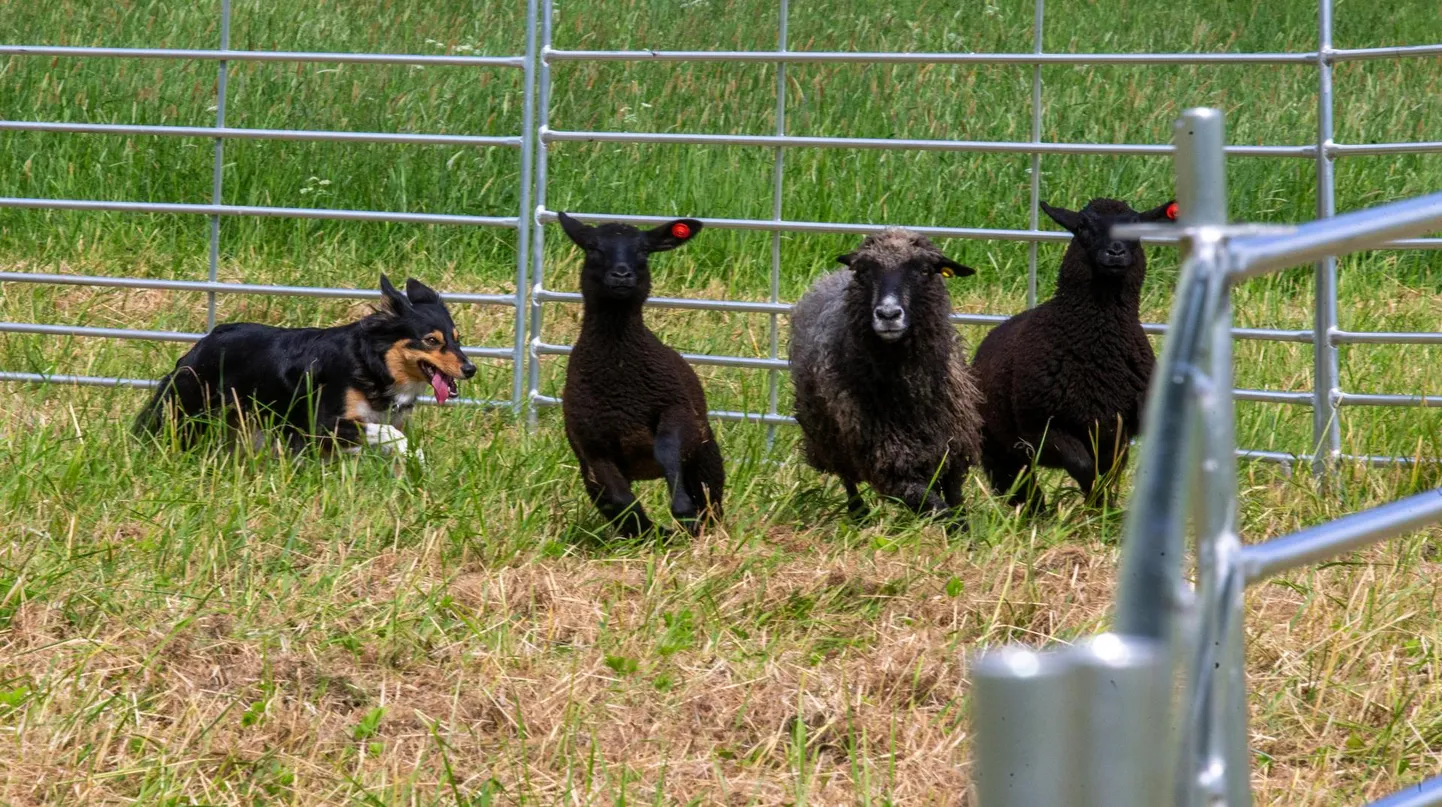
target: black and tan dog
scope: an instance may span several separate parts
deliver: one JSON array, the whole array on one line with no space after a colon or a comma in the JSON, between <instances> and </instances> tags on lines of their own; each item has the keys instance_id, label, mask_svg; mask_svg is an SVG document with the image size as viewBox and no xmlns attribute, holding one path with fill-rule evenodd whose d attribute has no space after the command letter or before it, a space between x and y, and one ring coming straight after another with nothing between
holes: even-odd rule
<instances>
[{"instance_id":1,"label":"black and tan dog","mask_svg":"<svg viewBox=\"0 0 1442 807\"><path fill-rule=\"evenodd\" d=\"M268 423L276 426L290 448L297 451L317 440L325 453L355 453L364 445L379 446L384 452L409 453L401 427L419 394L431 390L440 404L457 393L456 379L472 377L477 370L462 352L452 318L436 291L411 278L403 294L381 275L382 305L373 313L351 324L329 328L282 328L253 323L221 324L192 347L178 362L135 421L136 434L159 434L173 425L182 445L192 444L207 420L254 433L257 426Z\"/></svg>"}]
</instances>

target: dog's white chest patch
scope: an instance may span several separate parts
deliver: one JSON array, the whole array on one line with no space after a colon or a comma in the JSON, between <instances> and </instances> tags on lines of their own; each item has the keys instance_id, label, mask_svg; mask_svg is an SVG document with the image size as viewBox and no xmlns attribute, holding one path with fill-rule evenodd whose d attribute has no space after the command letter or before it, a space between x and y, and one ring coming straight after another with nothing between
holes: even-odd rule
<instances>
[{"instance_id":1,"label":"dog's white chest patch","mask_svg":"<svg viewBox=\"0 0 1442 807\"><path fill-rule=\"evenodd\" d=\"M393 390L392 398L395 406L402 407L413 405L422 392L429 389L429 384L408 383L396 385Z\"/></svg>"}]
</instances>

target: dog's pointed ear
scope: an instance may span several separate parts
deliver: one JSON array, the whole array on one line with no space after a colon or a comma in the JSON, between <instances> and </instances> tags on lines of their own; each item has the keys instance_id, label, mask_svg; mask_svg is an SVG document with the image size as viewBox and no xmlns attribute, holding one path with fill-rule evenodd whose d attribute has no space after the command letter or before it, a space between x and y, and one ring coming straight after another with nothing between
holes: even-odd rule
<instances>
[{"instance_id":1,"label":"dog's pointed ear","mask_svg":"<svg viewBox=\"0 0 1442 807\"><path fill-rule=\"evenodd\" d=\"M402 315L411 310L411 304L407 297L394 287L385 274L380 275L380 288L382 295L382 305L383 309L397 316Z\"/></svg>"},{"instance_id":2,"label":"dog's pointed ear","mask_svg":"<svg viewBox=\"0 0 1442 807\"><path fill-rule=\"evenodd\" d=\"M649 253L672 250L686 243L702 229L703 223L696 219L685 218L673 221L653 228L644 233L644 248Z\"/></svg>"},{"instance_id":3,"label":"dog's pointed ear","mask_svg":"<svg viewBox=\"0 0 1442 807\"><path fill-rule=\"evenodd\" d=\"M1064 208L1054 207L1041 200L1039 204L1041 209L1054 221L1068 231L1075 234L1080 224L1080 216L1078 212L1069 210Z\"/></svg>"},{"instance_id":4,"label":"dog's pointed ear","mask_svg":"<svg viewBox=\"0 0 1442 807\"><path fill-rule=\"evenodd\" d=\"M411 304L415 305L426 304L441 304L441 298L437 292L414 278L407 279L405 294Z\"/></svg>"},{"instance_id":5,"label":"dog's pointed ear","mask_svg":"<svg viewBox=\"0 0 1442 807\"><path fill-rule=\"evenodd\" d=\"M564 212L558 212L558 220L563 230L572 242L584 249L591 249L595 246L594 233L595 228L585 224L571 217Z\"/></svg>"}]
</instances>

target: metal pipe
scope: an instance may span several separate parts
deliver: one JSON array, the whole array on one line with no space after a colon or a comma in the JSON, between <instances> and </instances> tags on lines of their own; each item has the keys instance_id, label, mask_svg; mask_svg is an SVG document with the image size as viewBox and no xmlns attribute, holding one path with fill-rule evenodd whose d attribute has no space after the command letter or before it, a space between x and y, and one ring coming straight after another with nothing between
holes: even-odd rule
<instances>
[{"instance_id":1,"label":"metal pipe","mask_svg":"<svg viewBox=\"0 0 1442 807\"><path fill-rule=\"evenodd\" d=\"M1308 64L1317 62L1317 54L1310 52L1288 53L938 53L912 52L740 51L589 50L549 50L545 53L551 61L705 62L770 63L781 61L792 63L913 64L1001 64L1024 65L1047 64L1088 65L1113 64L1150 65L1219 64Z\"/></svg>"},{"instance_id":2,"label":"metal pipe","mask_svg":"<svg viewBox=\"0 0 1442 807\"><path fill-rule=\"evenodd\" d=\"M1035 145L1041 143L1042 87L1042 76L1041 63L1033 65L1031 104L1031 142ZM1040 153L1033 151L1030 156L1030 192L1029 229L1035 231L1039 229L1040 175ZM1032 241L1028 247L1027 308L1035 307L1038 302L1038 242ZM1039 55L1043 50L1043 32L1045 0L1035 0L1033 38L1033 53Z\"/></svg>"},{"instance_id":3,"label":"metal pipe","mask_svg":"<svg viewBox=\"0 0 1442 807\"><path fill-rule=\"evenodd\" d=\"M538 46L536 24L538 8L537 0L527 0L526 38L523 75L522 135L520 161L520 176L521 184L516 236L517 252L514 293L515 299L513 346L512 411L516 417L522 413L526 376L526 321L525 296L531 269L530 264L531 232L534 213L531 200L532 184L532 168L535 145L535 77Z\"/></svg>"},{"instance_id":4,"label":"metal pipe","mask_svg":"<svg viewBox=\"0 0 1442 807\"><path fill-rule=\"evenodd\" d=\"M1436 153L1442 152L1442 141L1425 141L1421 142L1363 144L1333 144L1327 147L1326 152L1329 157L1346 156Z\"/></svg>"},{"instance_id":5,"label":"metal pipe","mask_svg":"<svg viewBox=\"0 0 1442 807\"><path fill-rule=\"evenodd\" d=\"M1337 215L1325 221L1315 221L1300 225L1285 234L1238 238L1232 242L1234 254L1232 273L1235 280L1252 278L1323 258L1390 246L1387 242L1442 229L1442 192Z\"/></svg>"},{"instance_id":6,"label":"metal pipe","mask_svg":"<svg viewBox=\"0 0 1442 807\"><path fill-rule=\"evenodd\" d=\"M1334 397L1334 405L1338 407L1347 406L1377 406L1400 407L1416 407L1433 408L1442 407L1442 396L1379 394L1366 394L1360 393L1338 392Z\"/></svg>"},{"instance_id":7,"label":"metal pipe","mask_svg":"<svg viewBox=\"0 0 1442 807\"><path fill-rule=\"evenodd\" d=\"M1170 661L1166 647L1156 641L1107 633L1079 642L1069 654L1076 669L1077 694L1085 703L1080 736L1085 742L1073 752L1081 757L1077 767L1082 779L1070 790L1079 798L1066 803L1086 807L1156 807L1167 802L1175 760L1168 754L1170 679Z\"/></svg>"},{"instance_id":8,"label":"metal pipe","mask_svg":"<svg viewBox=\"0 0 1442 807\"><path fill-rule=\"evenodd\" d=\"M785 370L788 366L785 359L744 357L720 355L687 353L679 354L690 364L769 370ZM540 355L552 355L569 356L573 346L553 344L543 342L534 347Z\"/></svg>"},{"instance_id":9,"label":"metal pipe","mask_svg":"<svg viewBox=\"0 0 1442 807\"><path fill-rule=\"evenodd\" d=\"M545 260L544 249L545 219L543 214L546 210L548 178L548 148L544 135L548 128L550 117L549 113L551 78L548 55L552 41L553 0L541 0L539 58L537 65L536 133L534 147L534 210L532 214L531 287L528 364L528 402L526 422L528 431L537 425L540 393L540 353L538 348L542 343L543 307Z\"/></svg>"},{"instance_id":10,"label":"metal pipe","mask_svg":"<svg viewBox=\"0 0 1442 807\"><path fill-rule=\"evenodd\" d=\"M978 795L978 807L1030 807L1075 805L1075 789L1081 773L1080 755L1083 700L1073 666L1066 655L1009 645L980 655L971 670L971 720L974 737L974 781Z\"/></svg>"},{"instance_id":11,"label":"metal pipe","mask_svg":"<svg viewBox=\"0 0 1442 807\"><path fill-rule=\"evenodd\" d=\"M831 148L1027 154L1165 156L1172 154L1174 146L1163 144L1036 143L1021 141L981 141L887 138L869 138L723 134L550 130L543 133L542 139L548 142L566 142L642 144L674 144L806 148ZM1318 150L1314 145L1299 146L1228 146L1225 153L1236 156L1313 158Z\"/></svg>"},{"instance_id":12,"label":"metal pipe","mask_svg":"<svg viewBox=\"0 0 1442 807\"><path fill-rule=\"evenodd\" d=\"M1442 55L1442 44L1429 45L1349 49L1332 49L1326 58L1333 62L1426 57Z\"/></svg>"},{"instance_id":13,"label":"metal pipe","mask_svg":"<svg viewBox=\"0 0 1442 807\"><path fill-rule=\"evenodd\" d=\"M1434 332L1361 332L1347 331L1338 329L1332 332L1332 344L1442 344L1442 333Z\"/></svg>"},{"instance_id":14,"label":"metal pipe","mask_svg":"<svg viewBox=\"0 0 1442 807\"><path fill-rule=\"evenodd\" d=\"M1322 561L1394 537L1408 533L1442 520L1442 489L1437 489L1369 509L1262 543L1243 546L1240 555L1240 563L1248 585L1292 569Z\"/></svg>"},{"instance_id":15,"label":"metal pipe","mask_svg":"<svg viewBox=\"0 0 1442 807\"><path fill-rule=\"evenodd\" d=\"M1318 455L1313 464L1313 473L1321 478L1328 475L1334 457L1341 452L1340 427L1334 396L1338 386L1338 353L1331 341L1331 332L1338 326L1336 260L1331 254L1320 256L1315 266L1313 366L1313 445ZM1318 127L1316 156L1317 220L1325 226L1332 226L1326 220L1336 215L1334 166L1327 150L1332 146L1333 128L1332 68L1329 58L1332 47L1332 0L1318 0L1319 15L1318 106Z\"/></svg>"},{"instance_id":16,"label":"metal pipe","mask_svg":"<svg viewBox=\"0 0 1442 807\"><path fill-rule=\"evenodd\" d=\"M139 340L154 341L185 342L196 342L206 334L185 332L131 329L10 322L0 322L0 333L18 333Z\"/></svg>"},{"instance_id":17,"label":"metal pipe","mask_svg":"<svg viewBox=\"0 0 1442 807\"><path fill-rule=\"evenodd\" d=\"M778 146L773 153L773 178L772 221L782 222L783 202L784 160L785 149ZM776 63L777 77L775 115L776 119L776 135L783 138L786 134L786 63L780 60ZM781 231L772 231L771 251L770 303L777 304L780 300ZM786 52L789 9L789 0L780 0L778 15L778 52ZM778 415L779 373L773 370L768 372L768 403L767 414ZM774 311L769 318L769 355L772 360L779 358L779 317ZM776 429L770 424L767 428L766 443L769 450L774 444Z\"/></svg>"},{"instance_id":18,"label":"metal pipe","mask_svg":"<svg viewBox=\"0 0 1442 807\"><path fill-rule=\"evenodd\" d=\"M795 419L787 416L724 410L710 410L707 414L708 418L726 421L757 423L768 425L796 425ZM558 397L542 395L538 393L531 398L532 403L537 407L546 406L553 407L561 405L562 401Z\"/></svg>"},{"instance_id":19,"label":"metal pipe","mask_svg":"<svg viewBox=\"0 0 1442 807\"><path fill-rule=\"evenodd\" d=\"M214 147L211 204L219 207L223 201L224 138L214 137ZM218 282L220 216L212 213L209 224L208 280L213 283ZM227 94L228 63L225 59L218 62L216 118L215 130L224 129ZM221 0L220 39L220 50L229 50L231 12L230 0ZM216 323L216 296L213 291L207 294L207 330L212 330Z\"/></svg>"},{"instance_id":20,"label":"metal pipe","mask_svg":"<svg viewBox=\"0 0 1442 807\"><path fill-rule=\"evenodd\" d=\"M246 294L344 299L379 299L381 293L376 290L249 284L218 283L123 277L17 272L0 272L0 282L30 283L216 293ZM512 306L517 303L512 295L441 292L446 303L462 303Z\"/></svg>"},{"instance_id":21,"label":"metal pipe","mask_svg":"<svg viewBox=\"0 0 1442 807\"><path fill-rule=\"evenodd\" d=\"M1205 299L1212 282L1205 271L1216 241L1192 244L1183 262L1171 318L1171 330L1151 382L1143 424L1142 453L1126 519L1116 621L1118 633L1173 642L1187 596L1181 570L1186 512L1195 436L1189 424L1196 405L1194 393L1200 371L1195 364L1208 341L1212 301ZM1216 226L1226 222L1224 135L1221 113L1214 109L1187 109L1172 128L1177 150L1177 193L1183 226Z\"/></svg>"},{"instance_id":22,"label":"metal pipe","mask_svg":"<svg viewBox=\"0 0 1442 807\"><path fill-rule=\"evenodd\" d=\"M390 65L524 67L524 58L519 56L503 57L285 51L239 51L227 50L123 48L52 46L0 45L0 56L38 56L92 58L147 58L257 62L318 62L342 64L386 64Z\"/></svg>"},{"instance_id":23,"label":"metal pipe","mask_svg":"<svg viewBox=\"0 0 1442 807\"><path fill-rule=\"evenodd\" d=\"M122 212L299 218L310 219L468 225L498 227L516 227L516 217L495 217L378 211L229 205L161 203L92 200L0 197L0 208L84 210L101 210Z\"/></svg>"},{"instance_id":24,"label":"metal pipe","mask_svg":"<svg viewBox=\"0 0 1442 807\"><path fill-rule=\"evenodd\" d=\"M316 130L292 130L237 128L221 126L211 127L82 123L45 121L22 121L0 120L0 131L67 133L119 136L164 136L246 140L333 142L424 145L459 145L489 147L520 147L524 138L520 136L485 136L432 134L357 132Z\"/></svg>"}]
</instances>

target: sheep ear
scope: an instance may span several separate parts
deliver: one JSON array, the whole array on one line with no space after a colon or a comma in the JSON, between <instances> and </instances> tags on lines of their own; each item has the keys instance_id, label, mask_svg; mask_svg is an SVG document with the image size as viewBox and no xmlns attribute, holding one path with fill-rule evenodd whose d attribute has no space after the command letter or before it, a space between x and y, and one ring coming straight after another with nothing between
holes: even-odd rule
<instances>
[{"instance_id":1,"label":"sheep ear","mask_svg":"<svg viewBox=\"0 0 1442 807\"><path fill-rule=\"evenodd\" d=\"M1139 214L1140 220L1144 222L1152 222L1175 219L1176 214L1175 207L1176 203L1174 199L1163 204Z\"/></svg>"},{"instance_id":2,"label":"sheep ear","mask_svg":"<svg viewBox=\"0 0 1442 807\"><path fill-rule=\"evenodd\" d=\"M646 231L644 235L644 248L646 252L651 253L672 250L686 243L702 229L703 223L698 219L679 219Z\"/></svg>"},{"instance_id":3,"label":"sheep ear","mask_svg":"<svg viewBox=\"0 0 1442 807\"><path fill-rule=\"evenodd\" d=\"M406 285L405 295L412 304L441 304L441 298L437 292L414 278L408 278Z\"/></svg>"},{"instance_id":4,"label":"sheep ear","mask_svg":"<svg viewBox=\"0 0 1442 807\"><path fill-rule=\"evenodd\" d=\"M849 267L852 265L855 257L855 253L846 253L848 254L839 255L836 259L838 262Z\"/></svg>"},{"instance_id":5,"label":"sheep ear","mask_svg":"<svg viewBox=\"0 0 1442 807\"><path fill-rule=\"evenodd\" d=\"M1080 217L1079 213L1064 208L1054 207L1042 201L1039 206L1049 217L1059 225L1070 232L1075 234L1080 224Z\"/></svg>"},{"instance_id":6,"label":"sheep ear","mask_svg":"<svg viewBox=\"0 0 1442 807\"><path fill-rule=\"evenodd\" d=\"M572 242L584 249L592 249L595 243L594 236L594 227L585 224L569 216L564 212L558 212L558 220L563 230Z\"/></svg>"},{"instance_id":7,"label":"sheep ear","mask_svg":"<svg viewBox=\"0 0 1442 807\"><path fill-rule=\"evenodd\" d=\"M972 268L958 263L944 256L940 256L937 263L937 272L946 278L971 276L976 274L976 270Z\"/></svg>"},{"instance_id":8,"label":"sheep ear","mask_svg":"<svg viewBox=\"0 0 1442 807\"><path fill-rule=\"evenodd\" d=\"M382 303L383 309L395 315L403 315L411 310L411 303L406 296L396 289L385 275L381 273L380 280L380 288L382 295Z\"/></svg>"}]
</instances>

